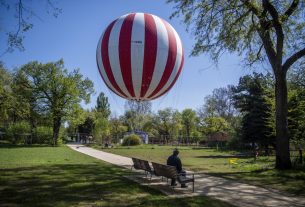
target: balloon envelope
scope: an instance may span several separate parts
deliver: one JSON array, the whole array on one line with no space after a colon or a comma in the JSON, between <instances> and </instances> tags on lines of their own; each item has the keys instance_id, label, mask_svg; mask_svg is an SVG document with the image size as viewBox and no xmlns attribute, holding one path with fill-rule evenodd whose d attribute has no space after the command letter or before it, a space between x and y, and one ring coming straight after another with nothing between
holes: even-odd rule
<instances>
[{"instance_id":1,"label":"balloon envelope","mask_svg":"<svg viewBox=\"0 0 305 207\"><path fill-rule=\"evenodd\" d=\"M139 101L156 99L170 90L178 78L181 72L184 60L183 47L179 36L173 27L166 21L154 15L145 13L131 13L122 16L110 23L100 38L97 49L96 55L98 68L101 76L108 88L118 95L126 99Z\"/></svg>"}]
</instances>

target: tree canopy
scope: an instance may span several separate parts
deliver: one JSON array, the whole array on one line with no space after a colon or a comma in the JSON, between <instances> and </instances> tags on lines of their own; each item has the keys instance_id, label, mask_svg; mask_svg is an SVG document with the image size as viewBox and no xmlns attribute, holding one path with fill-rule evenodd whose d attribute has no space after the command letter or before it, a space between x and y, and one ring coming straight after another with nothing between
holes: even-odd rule
<instances>
[{"instance_id":1,"label":"tree canopy","mask_svg":"<svg viewBox=\"0 0 305 207\"><path fill-rule=\"evenodd\" d=\"M53 145L56 145L61 124L64 117L68 116L72 109L83 100L87 103L90 101L90 95L94 92L93 87L93 83L88 79L83 79L83 76L80 74L78 69L68 72L68 70L64 68L64 64L63 60L58 60L60 61L43 64L38 62L31 62L22 66L18 72L24 75L26 81L23 82L23 87L30 89L33 91L35 98L36 104L39 110L50 113L53 124Z\"/></svg>"},{"instance_id":2,"label":"tree canopy","mask_svg":"<svg viewBox=\"0 0 305 207\"><path fill-rule=\"evenodd\" d=\"M252 65L258 62L265 62L269 63L275 78L276 138L276 167L279 169L286 169L291 167L287 121L288 104L286 75L288 70L305 55L305 21L304 17L305 9L305 2L298 0L285 1L265 0L256 1L240 0L225 1L219 0L167 0L175 4L175 10L171 17L182 15L183 21L192 31L196 41L193 49L191 55L198 55L202 53L208 53L216 63L223 52L235 52L244 58L246 65Z\"/></svg>"}]
</instances>

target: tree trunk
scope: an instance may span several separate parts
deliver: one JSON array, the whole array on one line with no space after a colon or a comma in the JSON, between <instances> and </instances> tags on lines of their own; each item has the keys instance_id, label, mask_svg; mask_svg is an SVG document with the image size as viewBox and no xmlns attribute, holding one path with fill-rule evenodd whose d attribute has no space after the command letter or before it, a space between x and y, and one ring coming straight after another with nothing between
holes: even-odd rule
<instances>
[{"instance_id":1,"label":"tree trunk","mask_svg":"<svg viewBox=\"0 0 305 207\"><path fill-rule=\"evenodd\" d=\"M57 139L58 141L59 132L61 124L61 117L54 117L53 120L53 146L57 146Z\"/></svg>"},{"instance_id":2,"label":"tree trunk","mask_svg":"<svg viewBox=\"0 0 305 207\"><path fill-rule=\"evenodd\" d=\"M287 91L286 72L280 72L276 74L275 75L276 82L275 84L276 106L276 168L279 169L289 169L292 167L290 158L289 141L288 135L287 118L287 109L288 111L287 102Z\"/></svg>"}]
</instances>

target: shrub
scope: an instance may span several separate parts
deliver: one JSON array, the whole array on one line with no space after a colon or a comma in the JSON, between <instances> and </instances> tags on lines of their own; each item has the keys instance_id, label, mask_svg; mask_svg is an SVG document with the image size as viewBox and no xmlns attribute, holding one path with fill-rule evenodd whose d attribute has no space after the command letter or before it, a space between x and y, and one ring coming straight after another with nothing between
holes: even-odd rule
<instances>
[{"instance_id":1,"label":"shrub","mask_svg":"<svg viewBox=\"0 0 305 207\"><path fill-rule=\"evenodd\" d=\"M30 132L30 125L29 123L24 121L20 121L9 125L6 132L8 138L12 143L16 144L24 142L24 144L27 137L25 136L29 136Z\"/></svg>"},{"instance_id":2,"label":"shrub","mask_svg":"<svg viewBox=\"0 0 305 207\"><path fill-rule=\"evenodd\" d=\"M52 127L43 126L39 126L34 129L34 138L33 143L44 144L51 144L52 142L52 133L53 135Z\"/></svg>"},{"instance_id":3,"label":"shrub","mask_svg":"<svg viewBox=\"0 0 305 207\"><path fill-rule=\"evenodd\" d=\"M125 146L133 146L138 145L142 142L141 141L139 136L135 134L132 134L124 138L122 145Z\"/></svg>"}]
</instances>

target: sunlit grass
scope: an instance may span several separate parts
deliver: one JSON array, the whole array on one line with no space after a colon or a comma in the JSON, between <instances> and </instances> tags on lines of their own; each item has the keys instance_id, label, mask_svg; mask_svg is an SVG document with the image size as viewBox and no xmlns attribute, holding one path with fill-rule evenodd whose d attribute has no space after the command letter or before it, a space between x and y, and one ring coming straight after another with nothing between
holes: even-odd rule
<instances>
[{"instance_id":1,"label":"sunlit grass","mask_svg":"<svg viewBox=\"0 0 305 207\"><path fill-rule=\"evenodd\" d=\"M0 206L104 206L197 206L228 207L233 205L203 196L199 196L190 198L170 198L159 192L148 187L139 185L122 177L129 174L129 170L123 169L90 157L72 150L67 147L28 147L0 146Z\"/></svg>"},{"instance_id":2,"label":"sunlit grass","mask_svg":"<svg viewBox=\"0 0 305 207\"><path fill-rule=\"evenodd\" d=\"M214 149L195 149L192 147L178 147L180 152L179 155L182 161L184 168L197 172L201 172L236 180L239 182L244 182L257 185L264 187L276 189L294 194L305 194L305 169L292 170L286 171L279 171L274 169L275 156L259 156L256 160L253 156L245 157L241 157L235 156L241 152L233 151L221 151ZM107 148L101 149L104 151L113 153L129 157L136 157L160 163L166 163L167 158L177 146L140 145L142 146L129 147ZM229 160L236 157L236 164L230 164ZM98 149L102 147L93 146Z\"/></svg>"}]
</instances>

